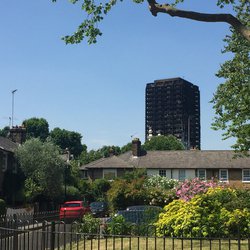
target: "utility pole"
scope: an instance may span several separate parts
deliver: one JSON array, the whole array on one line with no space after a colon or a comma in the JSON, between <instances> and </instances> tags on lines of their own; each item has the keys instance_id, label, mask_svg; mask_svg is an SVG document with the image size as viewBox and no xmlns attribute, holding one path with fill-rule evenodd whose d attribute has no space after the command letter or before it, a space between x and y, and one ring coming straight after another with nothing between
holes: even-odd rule
<instances>
[{"instance_id":1,"label":"utility pole","mask_svg":"<svg viewBox=\"0 0 250 250\"><path fill-rule=\"evenodd\" d=\"M12 115L11 120L12 126L13 128L14 113L14 95L17 90L18 89L16 89L12 91Z\"/></svg>"}]
</instances>

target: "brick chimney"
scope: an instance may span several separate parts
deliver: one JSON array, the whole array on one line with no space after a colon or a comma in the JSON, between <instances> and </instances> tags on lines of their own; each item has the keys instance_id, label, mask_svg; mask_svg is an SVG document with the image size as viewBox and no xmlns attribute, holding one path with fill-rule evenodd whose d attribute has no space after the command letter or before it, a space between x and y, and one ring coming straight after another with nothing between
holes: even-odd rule
<instances>
[{"instance_id":1,"label":"brick chimney","mask_svg":"<svg viewBox=\"0 0 250 250\"><path fill-rule=\"evenodd\" d=\"M26 128L23 126L15 126L10 129L8 138L14 142L19 144L23 144L21 143L25 142L26 138Z\"/></svg>"},{"instance_id":2,"label":"brick chimney","mask_svg":"<svg viewBox=\"0 0 250 250\"><path fill-rule=\"evenodd\" d=\"M140 142L139 138L134 138L132 141L132 155L135 157L139 157L141 154L141 140Z\"/></svg>"}]
</instances>

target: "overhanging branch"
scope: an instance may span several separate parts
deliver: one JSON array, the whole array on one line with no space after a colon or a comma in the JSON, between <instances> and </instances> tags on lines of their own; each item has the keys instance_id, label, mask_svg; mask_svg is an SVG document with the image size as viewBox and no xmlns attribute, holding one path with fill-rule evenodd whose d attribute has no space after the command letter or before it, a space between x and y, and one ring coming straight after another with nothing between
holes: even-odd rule
<instances>
[{"instance_id":1,"label":"overhanging branch","mask_svg":"<svg viewBox=\"0 0 250 250\"><path fill-rule=\"evenodd\" d=\"M149 4L149 9L153 16L157 16L158 13L164 13L169 15L173 17L178 17L190 19L197 21L208 22L224 22L229 24L235 28L240 34L250 42L250 29L245 26L234 16L230 14L209 14L190 11L179 10L168 4L159 4L154 0L147 0Z\"/></svg>"}]
</instances>

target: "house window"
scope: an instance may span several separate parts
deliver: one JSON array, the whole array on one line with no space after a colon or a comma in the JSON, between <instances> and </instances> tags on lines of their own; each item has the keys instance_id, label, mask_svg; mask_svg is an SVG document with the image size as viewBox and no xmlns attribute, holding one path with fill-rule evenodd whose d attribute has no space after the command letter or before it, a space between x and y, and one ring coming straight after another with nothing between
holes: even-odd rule
<instances>
[{"instance_id":1,"label":"house window","mask_svg":"<svg viewBox=\"0 0 250 250\"><path fill-rule=\"evenodd\" d=\"M159 175L165 177L166 177L166 170L164 169L160 169L159 171Z\"/></svg>"},{"instance_id":2,"label":"house window","mask_svg":"<svg viewBox=\"0 0 250 250\"><path fill-rule=\"evenodd\" d=\"M81 176L83 179L87 179L88 177L88 170L82 170L81 172Z\"/></svg>"},{"instance_id":3,"label":"house window","mask_svg":"<svg viewBox=\"0 0 250 250\"><path fill-rule=\"evenodd\" d=\"M7 163L8 165L8 157L7 153L3 152L0 154L0 170L1 168L4 173L7 169L7 165L8 167Z\"/></svg>"},{"instance_id":4,"label":"house window","mask_svg":"<svg viewBox=\"0 0 250 250\"><path fill-rule=\"evenodd\" d=\"M219 172L219 180L223 182L228 182L228 170L226 169L220 169Z\"/></svg>"},{"instance_id":5,"label":"house window","mask_svg":"<svg viewBox=\"0 0 250 250\"><path fill-rule=\"evenodd\" d=\"M103 178L110 180L114 179L117 175L117 170L115 169L103 169Z\"/></svg>"},{"instance_id":6,"label":"house window","mask_svg":"<svg viewBox=\"0 0 250 250\"><path fill-rule=\"evenodd\" d=\"M197 172L197 177L202 180L206 180L206 169L198 169Z\"/></svg>"},{"instance_id":7,"label":"house window","mask_svg":"<svg viewBox=\"0 0 250 250\"><path fill-rule=\"evenodd\" d=\"M243 169L242 172L242 181L245 182L250 182L250 169Z\"/></svg>"},{"instance_id":8,"label":"house window","mask_svg":"<svg viewBox=\"0 0 250 250\"><path fill-rule=\"evenodd\" d=\"M179 179L180 181L184 181L186 178L186 173L185 169L180 169L179 172Z\"/></svg>"}]
</instances>

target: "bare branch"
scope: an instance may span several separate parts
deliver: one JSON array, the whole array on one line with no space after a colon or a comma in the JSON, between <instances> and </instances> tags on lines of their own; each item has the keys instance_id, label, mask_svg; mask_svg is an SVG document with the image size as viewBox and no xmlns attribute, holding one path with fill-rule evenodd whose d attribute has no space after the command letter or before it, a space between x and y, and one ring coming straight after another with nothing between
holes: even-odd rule
<instances>
[{"instance_id":1,"label":"bare branch","mask_svg":"<svg viewBox=\"0 0 250 250\"><path fill-rule=\"evenodd\" d=\"M224 22L229 24L235 28L240 34L250 42L250 29L245 26L234 16L230 14L209 14L190 11L179 10L168 4L159 4L154 0L147 0L149 4L149 9L153 16L157 16L158 13L163 13L168 14L173 17L178 17L190 19L198 21L207 22Z\"/></svg>"}]
</instances>

